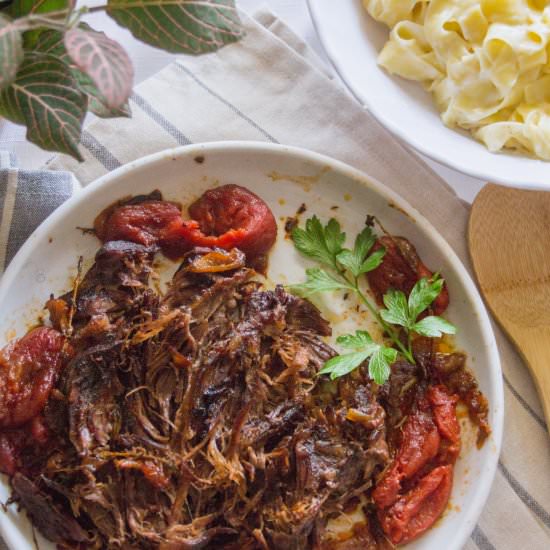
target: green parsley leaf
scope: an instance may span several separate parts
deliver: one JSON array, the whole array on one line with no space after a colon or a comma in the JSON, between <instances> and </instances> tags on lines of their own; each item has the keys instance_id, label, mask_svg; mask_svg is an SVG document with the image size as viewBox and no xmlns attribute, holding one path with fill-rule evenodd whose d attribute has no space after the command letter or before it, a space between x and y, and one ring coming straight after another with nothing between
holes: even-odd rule
<instances>
[{"instance_id":1,"label":"green parsley leaf","mask_svg":"<svg viewBox=\"0 0 550 550\"><path fill-rule=\"evenodd\" d=\"M339 223L334 219L329 220L328 224L324 228L317 216L314 216L307 220L305 229L299 228L295 228L292 232L292 238L296 248L304 255L314 259L323 264L334 267L336 262L336 255L340 253L346 236L341 230Z\"/></svg>"},{"instance_id":2,"label":"green parsley leaf","mask_svg":"<svg viewBox=\"0 0 550 550\"><path fill-rule=\"evenodd\" d=\"M335 257L341 250L346 238L346 234L342 231L339 223L335 218L331 218L327 224L324 229L325 245L328 251Z\"/></svg>"},{"instance_id":3,"label":"green parsley leaf","mask_svg":"<svg viewBox=\"0 0 550 550\"><path fill-rule=\"evenodd\" d=\"M360 260L359 263L363 262L368 253L372 248L376 240L376 236L373 232L371 227L365 227L357 236L354 245L354 255Z\"/></svg>"},{"instance_id":4,"label":"green parsley leaf","mask_svg":"<svg viewBox=\"0 0 550 550\"><path fill-rule=\"evenodd\" d=\"M396 360L398 352L394 348L389 348L374 342L368 332L359 330L352 334L341 335L337 339L337 343L345 348L359 350L351 353L336 356L327 361L319 374L329 374L332 380L350 373L357 368L365 361L370 358L369 363L369 376L379 385L383 384L389 377L391 370L391 364Z\"/></svg>"},{"instance_id":5,"label":"green parsley leaf","mask_svg":"<svg viewBox=\"0 0 550 550\"><path fill-rule=\"evenodd\" d=\"M382 262L384 256L386 252L385 248L383 248L378 250L373 253L365 260L361 266L360 270L360 274L366 273L372 271L378 267Z\"/></svg>"},{"instance_id":6,"label":"green parsley leaf","mask_svg":"<svg viewBox=\"0 0 550 550\"><path fill-rule=\"evenodd\" d=\"M332 380L348 374L360 366L369 356L369 352L355 352L347 354L335 356L326 362L323 368L318 374L329 374L331 379Z\"/></svg>"},{"instance_id":7,"label":"green parsley leaf","mask_svg":"<svg viewBox=\"0 0 550 550\"><path fill-rule=\"evenodd\" d=\"M387 309L383 309L380 311L380 315L384 321L391 324L398 325L408 328L414 321L414 318L411 323L407 301L405 294L402 291L391 289L383 296L384 303Z\"/></svg>"},{"instance_id":8,"label":"green parsley leaf","mask_svg":"<svg viewBox=\"0 0 550 550\"><path fill-rule=\"evenodd\" d=\"M425 277L421 278L414 286L408 298L408 305L411 319L413 323L420 314L430 306L440 293L443 287L444 280L436 274L432 278L431 280Z\"/></svg>"},{"instance_id":9,"label":"green parsley leaf","mask_svg":"<svg viewBox=\"0 0 550 550\"><path fill-rule=\"evenodd\" d=\"M429 337L440 337L443 333L450 334L456 334L456 327L441 317L435 316L428 316L413 325L410 329L421 335Z\"/></svg>"},{"instance_id":10,"label":"green parsley leaf","mask_svg":"<svg viewBox=\"0 0 550 550\"><path fill-rule=\"evenodd\" d=\"M366 347L372 345L373 341L370 335L367 331L358 330L353 334L347 334L339 336L336 340L337 343L343 347L349 349L358 349Z\"/></svg>"},{"instance_id":11,"label":"green parsley leaf","mask_svg":"<svg viewBox=\"0 0 550 550\"><path fill-rule=\"evenodd\" d=\"M385 253L384 249L377 251L368 258L365 258L375 242L376 238L370 227L366 227L356 238L353 251L348 249L343 249L336 257L338 263L347 269L357 279L361 274L376 268L380 263Z\"/></svg>"},{"instance_id":12,"label":"green parsley leaf","mask_svg":"<svg viewBox=\"0 0 550 550\"><path fill-rule=\"evenodd\" d=\"M396 361L398 353L395 349L382 346L378 346L378 349L371 355L369 362L369 375L378 385L382 385L389 378L391 371L391 365Z\"/></svg>"},{"instance_id":13,"label":"green parsley leaf","mask_svg":"<svg viewBox=\"0 0 550 550\"><path fill-rule=\"evenodd\" d=\"M310 268L306 270L307 279L305 283L290 285L289 287L291 291L303 297L307 297L313 294L320 292L332 291L342 289L353 290L353 287L345 282L336 278L322 269L318 268Z\"/></svg>"}]
</instances>

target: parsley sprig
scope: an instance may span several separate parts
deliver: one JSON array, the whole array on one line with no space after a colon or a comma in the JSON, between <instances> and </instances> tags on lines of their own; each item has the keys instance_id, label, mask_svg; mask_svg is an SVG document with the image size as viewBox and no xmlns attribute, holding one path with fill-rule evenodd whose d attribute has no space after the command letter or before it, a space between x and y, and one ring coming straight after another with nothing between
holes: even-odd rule
<instances>
[{"instance_id":1,"label":"parsley sprig","mask_svg":"<svg viewBox=\"0 0 550 550\"><path fill-rule=\"evenodd\" d=\"M320 292L340 290L353 291L381 326L395 348L375 343L368 332L359 330L353 335L344 335L337 338L337 343L342 347L353 351L333 357L324 366L319 374L328 374L334 379L349 373L369 359L369 376L378 384L384 383L389 376L391 366L400 352L409 363L415 364L412 348L412 333L433 337L444 333L455 334L456 328L442 317L428 316L420 320L418 318L433 302L442 290L444 282L437 274L430 279L424 277L416 283L408 298L402 291L390 289L383 297L386 308L379 310L359 287L359 277L377 268L383 260L385 249L372 250L376 241L376 236L371 227L367 225L357 236L352 250L344 247L346 236L336 219L332 219L324 226L315 215L306 221L305 228L294 228L292 236L295 246L302 254L317 261L325 268L318 267L306 269L306 282L299 284L291 285L289 289L305 298ZM402 342L397 326L402 327L407 335L407 343Z\"/></svg>"},{"instance_id":2,"label":"parsley sprig","mask_svg":"<svg viewBox=\"0 0 550 550\"><path fill-rule=\"evenodd\" d=\"M326 362L319 374L329 374L332 380L345 375L351 372L361 365L365 361L369 359L368 369L370 377L379 385L383 384L388 378L390 373L390 365L396 361L398 353L394 348L390 348L380 344L375 343L367 331L356 330L355 335L350 334L339 336L336 341L341 347L354 350L352 353L337 355Z\"/></svg>"}]
</instances>

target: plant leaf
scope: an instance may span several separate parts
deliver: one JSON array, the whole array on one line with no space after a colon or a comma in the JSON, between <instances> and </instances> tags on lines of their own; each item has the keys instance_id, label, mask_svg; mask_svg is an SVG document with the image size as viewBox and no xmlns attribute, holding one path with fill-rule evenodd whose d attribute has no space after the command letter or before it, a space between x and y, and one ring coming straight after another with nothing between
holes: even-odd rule
<instances>
[{"instance_id":1,"label":"plant leaf","mask_svg":"<svg viewBox=\"0 0 550 550\"><path fill-rule=\"evenodd\" d=\"M333 380L344 375L348 374L357 368L368 358L371 352L356 352L348 354L336 356L328 360L318 374L320 375L325 374L330 374L330 378Z\"/></svg>"},{"instance_id":2,"label":"plant leaf","mask_svg":"<svg viewBox=\"0 0 550 550\"><path fill-rule=\"evenodd\" d=\"M353 251L345 249L337 255L337 261L357 278L363 273L373 270L380 264L385 253L385 248L373 253L370 257L366 259L368 253L376 241L376 237L370 227L365 227L357 236L354 245Z\"/></svg>"},{"instance_id":3,"label":"plant leaf","mask_svg":"<svg viewBox=\"0 0 550 550\"><path fill-rule=\"evenodd\" d=\"M96 115L103 118L124 117L129 117L131 114L129 104L125 103L122 107L114 109L107 107L105 99L89 76L81 71L73 62L69 56L65 48L63 34L59 31L48 29L41 33L36 46L36 51L53 55L69 66L72 74L76 81L81 91L85 93L88 97L88 109ZM80 23L79 28L91 31L91 27L84 23Z\"/></svg>"},{"instance_id":4,"label":"plant leaf","mask_svg":"<svg viewBox=\"0 0 550 550\"><path fill-rule=\"evenodd\" d=\"M299 228L295 228L292 233L292 237L295 247L303 254L331 267L335 267L335 261L336 257L342 250L342 245L345 240L345 233L342 232L338 223L335 219L331 219L324 228L317 216L314 216L306 221L305 229Z\"/></svg>"},{"instance_id":5,"label":"plant leaf","mask_svg":"<svg viewBox=\"0 0 550 550\"><path fill-rule=\"evenodd\" d=\"M69 8L73 8L75 4L75 0L13 0L10 6L10 14L15 18L30 14L46 13L56 11L60 11Z\"/></svg>"},{"instance_id":6,"label":"plant leaf","mask_svg":"<svg viewBox=\"0 0 550 550\"><path fill-rule=\"evenodd\" d=\"M379 385L384 384L389 377L391 372L391 364L395 362L397 358L397 350L383 346L378 346L378 348L371 356L369 362L369 376Z\"/></svg>"},{"instance_id":7,"label":"plant leaf","mask_svg":"<svg viewBox=\"0 0 550 550\"><path fill-rule=\"evenodd\" d=\"M24 55L21 34L18 29L14 26L12 21L3 15L0 15L0 90L4 88L12 82L16 75L18 68L23 60Z\"/></svg>"},{"instance_id":8,"label":"plant leaf","mask_svg":"<svg viewBox=\"0 0 550 550\"><path fill-rule=\"evenodd\" d=\"M370 255L361 265L359 270L359 274L367 273L375 269L381 264L386 252L386 248L381 248Z\"/></svg>"},{"instance_id":9,"label":"plant leaf","mask_svg":"<svg viewBox=\"0 0 550 550\"><path fill-rule=\"evenodd\" d=\"M0 92L0 113L10 120L27 126L27 139L46 150L64 152L81 161L81 156L78 150L82 122L86 112L87 98L78 88L69 68L61 61L50 55L31 52L27 52L14 81Z\"/></svg>"},{"instance_id":10,"label":"plant leaf","mask_svg":"<svg viewBox=\"0 0 550 550\"><path fill-rule=\"evenodd\" d=\"M408 328L409 324L409 315L407 301L404 292L393 289L389 289L383 296L384 303L387 309L383 309L380 311L380 315L384 321L391 324L400 325Z\"/></svg>"},{"instance_id":11,"label":"plant leaf","mask_svg":"<svg viewBox=\"0 0 550 550\"><path fill-rule=\"evenodd\" d=\"M75 5L75 0L13 0L9 8L9 12L15 19L30 14L45 14L65 10L73 9ZM35 29L24 32L23 36L24 47L28 50L34 49L41 35L46 30L40 29Z\"/></svg>"},{"instance_id":12,"label":"plant leaf","mask_svg":"<svg viewBox=\"0 0 550 550\"><path fill-rule=\"evenodd\" d=\"M361 263L365 258L373 246L376 240L376 235L373 233L372 228L367 226L357 235L354 245L354 254L360 259Z\"/></svg>"},{"instance_id":13,"label":"plant leaf","mask_svg":"<svg viewBox=\"0 0 550 550\"><path fill-rule=\"evenodd\" d=\"M442 318L437 316L428 316L413 325L411 329L424 336L431 337L440 337L443 333L448 334L456 334L456 328L454 325Z\"/></svg>"},{"instance_id":14,"label":"plant leaf","mask_svg":"<svg viewBox=\"0 0 550 550\"><path fill-rule=\"evenodd\" d=\"M109 38L104 33L78 28L73 28L65 33L64 43L68 55L79 69L90 77L105 100L106 106L113 109L119 108L127 102L132 89L134 72L130 59L122 46Z\"/></svg>"},{"instance_id":15,"label":"plant leaf","mask_svg":"<svg viewBox=\"0 0 550 550\"><path fill-rule=\"evenodd\" d=\"M233 0L108 0L106 12L122 26L129 29L135 37L147 43L171 52L197 54L214 51L226 44L239 40L243 35L242 26Z\"/></svg>"},{"instance_id":16,"label":"plant leaf","mask_svg":"<svg viewBox=\"0 0 550 550\"><path fill-rule=\"evenodd\" d=\"M357 349L364 348L373 344L373 341L370 335L367 331L358 330L353 334L347 334L339 336L336 340L337 343L343 347L349 349Z\"/></svg>"},{"instance_id":17,"label":"plant leaf","mask_svg":"<svg viewBox=\"0 0 550 550\"><path fill-rule=\"evenodd\" d=\"M346 235L341 229L339 222L335 219L331 218L324 229L324 233L326 246L327 250L334 256L335 256L342 250L342 246L345 241Z\"/></svg>"},{"instance_id":18,"label":"plant leaf","mask_svg":"<svg viewBox=\"0 0 550 550\"><path fill-rule=\"evenodd\" d=\"M344 249L339 253L337 254L336 259L340 265L349 271L357 278L360 267L360 263L358 263L354 252L348 249Z\"/></svg>"},{"instance_id":19,"label":"plant leaf","mask_svg":"<svg viewBox=\"0 0 550 550\"><path fill-rule=\"evenodd\" d=\"M443 287L444 281L443 279L436 275L430 280L425 277L419 279L412 289L408 299L408 303L410 315L413 322L418 316L421 313L430 306L440 293Z\"/></svg>"},{"instance_id":20,"label":"plant leaf","mask_svg":"<svg viewBox=\"0 0 550 550\"><path fill-rule=\"evenodd\" d=\"M293 292L303 297L306 297L319 292L332 291L342 289L354 289L350 285L337 279L325 271L319 268L310 268L306 270L307 279L306 282L300 284L290 285L289 289Z\"/></svg>"}]
</instances>

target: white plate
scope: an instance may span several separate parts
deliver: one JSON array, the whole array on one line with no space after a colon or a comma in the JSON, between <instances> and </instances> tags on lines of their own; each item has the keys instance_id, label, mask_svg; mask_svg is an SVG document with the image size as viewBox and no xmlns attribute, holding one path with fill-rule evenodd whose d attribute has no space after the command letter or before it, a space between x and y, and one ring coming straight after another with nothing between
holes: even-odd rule
<instances>
[{"instance_id":1,"label":"white plate","mask_svg":"<svg viewBox=\"0 0 550 550\"><path fill-rule=\"evenodd\" d=\"M448 316L460 328L456 344L468 353L469 363L490 403L490 423L494 432L481 450L476 449L472 437L466 433L461 457L457 464L451 507L433 529L407 548L429 550L459 550L471 532L486 500L494 475L500 450L503 421L503 393L498 353L488 317L474 284L453 251L426 220L399 197L379 183L350 167L327 157L295 148L246 142L229 142L188 146L156 154L131 163L103 177L63 205L35 231L16 256L5 273L0 284L0 344L26 331L28 322L34 320L51 292L58 294L68 289L79 254L90 260L99 246L96 239L77 230L75 226L91 226L96 213L117 199L130 194L146 193L158 187L167 198L187 203L208 188L221 183L238 183L256 192L269 203L279 223L279 237L270 258L269 279L283 283L303 281L306 262L296 252L282 230L285 216L293 215L302 203L306 203L308 215L315 213L325 220L332 216L337 217L351 236L361 228L368 212L378 216L390 232L407 236L416 246L427 265L442 272L448 282L451 298ZM30 550L34 548L28 519L13 508L0 516L0 531L13 550ZM335 336L346 329L338 320L337 301L325 300L323 310L334 322ZM0 500L5 501L9 492L7 484L0 483ZM41 549L53 548L52 544L42 541ZM195 160L199 155L204 157L202 164Z\"/></svg>"},{"instance_id":2,"label":"white plate","mask_svg":"<svg viewBox=\"0 0 550 550\"><path fill-rule=\"evenodd\" d=\"M424 90L421 84L390 75L377 65L377 56L388 37L388 28L372 19L363 7L360 0L308 0L311 15L318 34L329 58L340 76L358 100L388 129L405 142L419 151L437 161L461 172L484 180L522 188L550 190L550 163L510 153L491 153L466 132L447 128L442 122L429 93Z\"/></svg>"}]
</instances>

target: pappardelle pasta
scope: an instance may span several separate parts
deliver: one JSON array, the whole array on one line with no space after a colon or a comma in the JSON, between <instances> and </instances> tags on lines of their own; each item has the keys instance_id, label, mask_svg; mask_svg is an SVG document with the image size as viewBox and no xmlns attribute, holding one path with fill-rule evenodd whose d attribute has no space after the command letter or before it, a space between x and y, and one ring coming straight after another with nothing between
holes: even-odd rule
<instances>
[{"instance_id":1,"label":"pappardelle pasta","mask_svg":"<svg viewBox=\"0 0 550 550\"><path fill-rule=\"evenodd\" d=\"M550 0L363 0L364 6L372 17L391 28L389 39L379 54L379 64L391 73L408 79L420 81L432 93L444 123L449 126L467 129L493 152L505 149L513 149L550 161Z\"/></svg>"}]
</instances>

